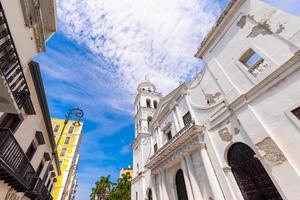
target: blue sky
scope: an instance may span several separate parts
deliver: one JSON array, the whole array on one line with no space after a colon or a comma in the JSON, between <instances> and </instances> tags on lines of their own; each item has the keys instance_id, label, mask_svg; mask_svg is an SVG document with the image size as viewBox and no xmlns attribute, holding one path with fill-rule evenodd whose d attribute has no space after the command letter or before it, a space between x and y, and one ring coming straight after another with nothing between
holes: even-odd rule
<instances>
[{"instance_id":1,"label":"blue sky","mask_svg":"<svg viewBox=\"0 0 300 200\"><path fill-rule=\"evenodd\" d=\"M52 117L63 118L68 109L79 107L85 111L83 137L80 152L81 157L78 174L79 182L76 200L86 200L94 183L100 176L110 174L114 179L118 178L120 168L125 167L132 164L132 154L130 146L134 138L133 105L137 84L146 77L157 85L158 90L165 94L178 85L181 80L190 80L201 68L202 63L193 57L200 42L214 22L227 0L150 0L57 0L58 22L58 32L47 42L47 51L38 55L35 59L40 63L49 106ZM296 15L300 8L299 0L268 0L266 1Z\"/></svg>"}]
</instances>

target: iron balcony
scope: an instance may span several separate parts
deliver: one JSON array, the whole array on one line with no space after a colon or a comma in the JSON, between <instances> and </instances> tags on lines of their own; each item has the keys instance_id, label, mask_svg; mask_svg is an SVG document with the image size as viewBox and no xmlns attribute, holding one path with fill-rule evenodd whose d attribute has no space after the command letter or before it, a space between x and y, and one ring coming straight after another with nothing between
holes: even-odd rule
<instances>
[{"instance_id":1,"label":"iron balcony","mask_svg":"<svg viewBox=\"0 0 300 200\"><path fill-rule=\"evenodd\" d=\"M0 128L0 180L2 180L10 186L14 188L18 192L25 192L25 195L32 199L47 200L52 200L52 196L45 185L41 180L42 179L35 177L37 176L35 171L26 155L10 130L5 128Z\"/></svg>"},{"instance_id":2,"label":"iron balcony","mask_svg":"<svg viewBox=\"0 0 300 200\"><path fill-rule=\"evenodd\" d=\"M24 75L16 49L5 15L4 11L0 3L0 110L3 112L17 113L17 109L20 109L28 99L30 95L29 89Z\"/></svg>"}]
</instances>

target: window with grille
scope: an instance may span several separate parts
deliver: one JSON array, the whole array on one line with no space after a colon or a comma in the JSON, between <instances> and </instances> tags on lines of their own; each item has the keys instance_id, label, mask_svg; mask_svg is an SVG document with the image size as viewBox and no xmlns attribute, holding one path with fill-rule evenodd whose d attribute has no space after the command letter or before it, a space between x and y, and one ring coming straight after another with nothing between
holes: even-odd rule
<instances>
[{"instance_id":1,"label":"window with grille","mask_svg":"<svg viewBox=\"0 0 300 200\"><path fill-rule=\"evenodd\" d=\"M190 112L187 112L183 117L183 121L185 126L189 126L192 120L192 118Z\"/></svg>"},{"instance_id":2,"label":"window with grille","mask_svg":"<svg viewBox=\"0 0 300 200\"><path fill-rule=\"evenodd\" d=\"M300 107L298 107L291 111L293 114L294 115L296 116L299 121L300 119Z\"/></svg>"},{"instance_id":3,"label":"window with grille","mask_svg":"<svg viewBox=\"0 0 300 200\"><path fill-rule=\"evenodd\" d=\"M241 56L239 60L244 64L250 73L254 76L256 76L264 70L266 70L264 69L270 65L256 52L252 49L250 48Z\"/></svg>"}]
</instances>

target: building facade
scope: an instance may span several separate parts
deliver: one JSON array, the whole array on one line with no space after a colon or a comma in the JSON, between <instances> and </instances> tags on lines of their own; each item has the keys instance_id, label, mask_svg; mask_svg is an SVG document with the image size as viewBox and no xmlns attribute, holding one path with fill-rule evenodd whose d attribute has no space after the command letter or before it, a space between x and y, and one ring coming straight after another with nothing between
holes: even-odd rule
<instances>
[{"instance_id":1,"label":"building facade","mask_svg":"<svg viewBox=\"0 0 300 200\"><path fill-rule=\"evenodd\" d=\"M55 140L58 145L58 150L57 150L59 158L59 162L61 167L61 174L58 179L54 187L53 193L53 200L71 200L75 198L76 189L77 185L77 170L79 162L79 147L81 143L83 122L81 122L79 126L75 124L70 120L66 125L64 131L63 129L65 120L61 119L52 119L52 125L55 136Z\"/></svg>"},{"instance_id":2,"label":"building facade","mask_svg":"<svg viewBox=\"0 0 300 200\"><path fill-rule=\"evenodd\" d=\"M139 88L135 104L138 108L135 116L136 130L135 139L132 146L133 152L134 173L132 183L132 200L154 199L159 200L239 200L276 199L297 200L300 196L300 145L300 29L300 19L296 17L283 12L259 0L231 0L212 29L204 39L199 48L196 57L203 60L205 64L202 72L196 75L191 83L183 83L166 96L159 98L158 106L149 112L145 107L148 94ZM145 116L152 116L148 124Z\"/></svg>"},{"instance_id":3,"label":"building facade","mask_svg":"<svg viewBox=\"0 0 300 200\"><path fill-rule=\"evenodd\" d=\"M133 168L130 166L126 167L128 168L122 168L120 171L120 176L119 176L121 179L122 175L124 175L129 174L131 178L129 179L131 180L133 176Z\"/></svg>"},{"instance_id":4,"label":"building facade","mask_svg":"<svg viewBox=\"0 0 300 200\"><path fill-rule=\"evenodd\" d=\"M10 200L33 199L52 199L51 192L60 172L57 154L55 150L55 143L52 130L49 112L39 66L36 62L32 61L33 57L39 53L45 50L45 42L57 29L56 8L55 1L50 0L41 2L30 0L1 0L0 3L0 199Z\"/></svg>"}]
</instances>

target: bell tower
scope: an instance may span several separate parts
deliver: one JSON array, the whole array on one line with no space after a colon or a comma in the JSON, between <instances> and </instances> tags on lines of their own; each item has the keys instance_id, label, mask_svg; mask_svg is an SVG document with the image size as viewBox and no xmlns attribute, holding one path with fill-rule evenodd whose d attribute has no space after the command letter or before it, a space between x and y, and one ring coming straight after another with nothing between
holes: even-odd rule
<instances>
[{"instance_id":1,"label":"bell tower","mask_svg":"<svg viewBox=\"0 0 300 200\"><path fill-rule=\"evenodd\" d=\"M135 136L136 138L139 134L148 133L149 133L148 129L151 121L153 117L155 111L158 105L159 101L161 97L161 93L156 92L156 88L154 84L147 80L146 80L139 84L137 89L138 93L136 98L135 101Z\"/></svg>"},{"instance_id":2,"label":"bell tower","mask_svg":"<svg viewBox=\"0 0 300 200\"><path fill-rule=\"evenodd\" d=\"M135 126L135 140L132 146L133 150L133 169L134 173L133 177L137 176L144 171L144 165L146 164L151 146L148 135L149 133L149 126L151 122L156 109L158 106L159 101L161 97L161 93L156 92L156 88L154 84L147 80L145 80L139 84L137 89L138 93L135 100L135 114L134 118Z\"/></svg>"}]
</instances>

